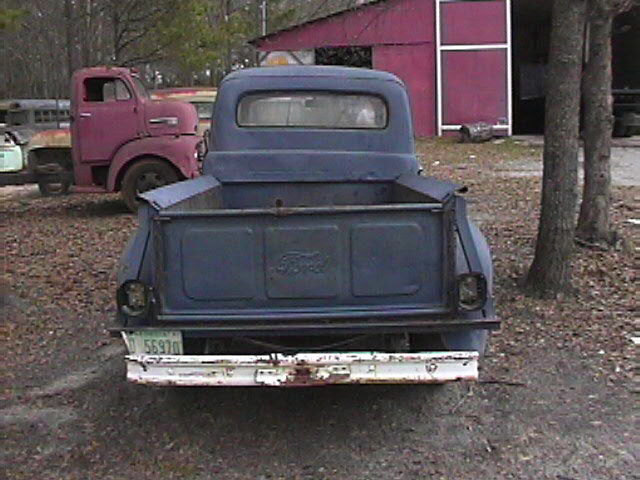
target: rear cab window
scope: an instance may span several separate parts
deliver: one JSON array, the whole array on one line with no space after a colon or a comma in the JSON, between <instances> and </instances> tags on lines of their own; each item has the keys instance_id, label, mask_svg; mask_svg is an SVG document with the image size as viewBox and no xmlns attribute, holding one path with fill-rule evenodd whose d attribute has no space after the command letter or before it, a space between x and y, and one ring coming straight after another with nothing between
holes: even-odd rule
<instances>
[{"instance_id":1,"label":"rear cab window","mask_svg":"<svg viewBox=\"0 0 640 480\"><path fill-rule=\"evenodd\" d=\"M385 101L377 95L328 92L261 92L246 95L240 99L237 109L237 124L242 127L265 128L271 127L288 128L332 129L385 129L388 123L388 109Z\"/></svg>"}]
</instances>

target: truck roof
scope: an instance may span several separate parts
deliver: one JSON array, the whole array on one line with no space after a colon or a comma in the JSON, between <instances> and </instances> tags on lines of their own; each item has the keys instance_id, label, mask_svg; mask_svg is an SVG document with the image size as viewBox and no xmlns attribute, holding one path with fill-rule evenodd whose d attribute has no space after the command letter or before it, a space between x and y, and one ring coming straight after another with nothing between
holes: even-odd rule
<instances>
[{"instance_id":1,"label":"truck roof","mask_svg":"<svg viewBox=\"0 0 640 480\"><path fill-rule=\"evenodd\" d=\"M335 66L275 66L273 67L265 67L242 69L234 72L225 77L222 83L229 81L243 78L260 77L330 77L346 79L365 79L389 81L404 85L402 81L396 76L390 73L372 69Z\"/></svg>"}]
</instances>

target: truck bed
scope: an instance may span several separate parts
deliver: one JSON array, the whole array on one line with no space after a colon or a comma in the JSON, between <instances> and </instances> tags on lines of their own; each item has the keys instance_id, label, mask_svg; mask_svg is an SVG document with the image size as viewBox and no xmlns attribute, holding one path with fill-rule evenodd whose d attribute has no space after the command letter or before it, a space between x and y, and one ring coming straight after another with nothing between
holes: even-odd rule
<instances>
[{"instance_id":1,"label":"truck bed","mask_svg":"<svg viewBox=\"0 0 640 480\"><path fill-rule=\"evenodd\" d=\"M188 202L160 211L152 228L156 252L154 272L161 307L158 320L175 322L189 321L209 322L270 320L337 319L435 315L450 312L450 291L456 265L444 263L452 258L454 222L450 202L440 202L393 182L350 182L346 183L279 184L275 183L220 184Z\"/></svg>"}]
</instances>

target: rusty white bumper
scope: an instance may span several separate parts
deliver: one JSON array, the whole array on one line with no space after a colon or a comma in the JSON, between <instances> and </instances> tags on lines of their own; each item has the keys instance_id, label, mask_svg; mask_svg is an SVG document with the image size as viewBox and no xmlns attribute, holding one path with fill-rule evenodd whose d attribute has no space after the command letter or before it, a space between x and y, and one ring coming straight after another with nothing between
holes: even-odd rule
<instances>
[{"instance_id":1,"label":"rusty white bumper","mask_svg":"<svg viewBox=\"0 0 640 480\"><path fill-rule=\"evenodd\" d=\"M128 381L152 385L201 386L302 386L336 384L415 383L442 383L459 380L478 380L478 352L385 353L365 352L346 353L302 353L295 355L272 354L264 355L126 355Z\"/></svg>"}]
</instances>

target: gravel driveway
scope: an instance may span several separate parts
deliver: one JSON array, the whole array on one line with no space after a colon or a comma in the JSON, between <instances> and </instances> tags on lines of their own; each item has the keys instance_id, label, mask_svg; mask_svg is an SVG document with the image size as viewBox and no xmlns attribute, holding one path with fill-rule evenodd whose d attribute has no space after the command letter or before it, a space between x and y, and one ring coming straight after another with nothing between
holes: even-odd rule
<instances>
[{"instance_id":1,"label":"gravel driveway","mask_svg":"<svg viewBox=\"0 0 640 480\"><path fill-rule=\"evenodd\" d=\"M611 168L612 184L616 186L640 186L640 147L613 147L611 154ZM540 156L535 156L507 163L503 174L514 176L540 176L542 173L542 162ZM579 168L579 177L581 182L583 177L582 166L584 160L582 150L579 156L580 167Z\"/></svg>"}]
</instances>

